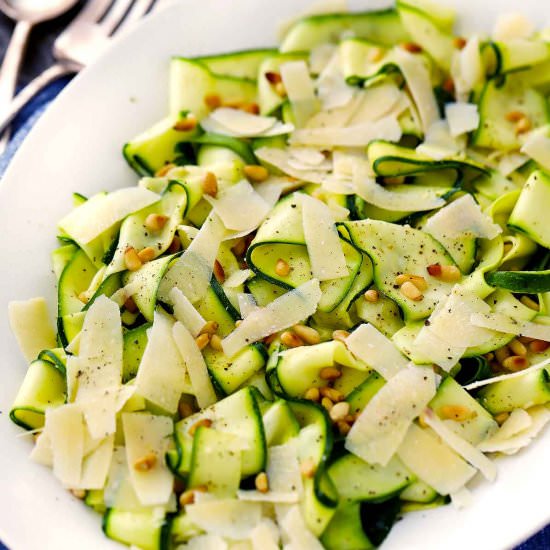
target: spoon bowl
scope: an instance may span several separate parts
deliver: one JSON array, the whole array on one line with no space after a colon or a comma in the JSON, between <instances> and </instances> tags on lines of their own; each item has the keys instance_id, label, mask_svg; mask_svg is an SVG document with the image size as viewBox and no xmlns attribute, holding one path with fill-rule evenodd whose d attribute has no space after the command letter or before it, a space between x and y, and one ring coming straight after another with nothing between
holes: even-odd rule
<instances>
[{"instance_id":1,"label":"spoon bowl","mask_svg":"<svg viewBox=\"0 0 550 550\"><path fill-rule=\"evenodd\" d=\"M10 18L17 21L24 21L33 25L55 18L66 12L76 4L80 0L0 0L0 10Z\"/></svg>"}]
</instances>

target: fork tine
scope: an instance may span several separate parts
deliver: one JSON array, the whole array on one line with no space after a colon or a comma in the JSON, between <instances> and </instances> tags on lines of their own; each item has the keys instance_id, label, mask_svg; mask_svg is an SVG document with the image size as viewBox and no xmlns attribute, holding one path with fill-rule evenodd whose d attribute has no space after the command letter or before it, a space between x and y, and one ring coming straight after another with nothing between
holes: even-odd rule
<instances>
[{"instance_id":1,"label":"fork tine","mask_svg":"<svg viewBox=\"0 0 550 550\"><path fill-rule=\"evenodd\" d=\"M88 22L93 23L101 19L101 18L105 13L110 4L111 4L112 0L89 0L73 20L74 23Z\"/></svg>"},{"instance_id":2,"label":"fork tine","mask_svg":"<svg viewBox=\"0 0 550 550\"><path fill-rule=\"evenodd\" d=\"M117 29L117 32L128 27L137 21L145 15L153 6L157 0L135 0L134 4L131 10L124 19Z\"/></svg>"},{"instance_id":3,"label":"fork tine","mask_svg":"<svg viewBox=\"0 0 550 550\"><path fill-rule=\"evenodd\" d=\"M114 31L124 18L134 1L135 0L114 0L109 11L105 17L98 25L108 36Z\"/></svg>"}]
</instances>

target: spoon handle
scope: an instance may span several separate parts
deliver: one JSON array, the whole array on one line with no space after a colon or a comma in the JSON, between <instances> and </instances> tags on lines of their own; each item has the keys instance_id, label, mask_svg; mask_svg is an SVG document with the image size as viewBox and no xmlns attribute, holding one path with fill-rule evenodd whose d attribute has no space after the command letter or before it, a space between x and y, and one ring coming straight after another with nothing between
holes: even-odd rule
<instances>
[{"instance_id":1,"label":"spoon handle","mask_svg":"<svg viewBox=\"0 0 550 550\"><path fill-rule=\"evenodd\" d=\"M0 70L0 112L2 112L7 108L13 97L22 60L31 28L32 24L26 21L19 21L16 25L4 57ZM0 141L0 154L5 148L8 137L6 132Z\"/></svg>"}]
</instances>

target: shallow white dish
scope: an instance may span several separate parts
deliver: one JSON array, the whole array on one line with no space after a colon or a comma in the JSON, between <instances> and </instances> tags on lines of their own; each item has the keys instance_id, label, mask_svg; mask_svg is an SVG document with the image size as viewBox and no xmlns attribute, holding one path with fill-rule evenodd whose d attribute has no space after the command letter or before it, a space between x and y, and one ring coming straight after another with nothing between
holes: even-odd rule
<instances>
[{"instance_id":1,"label":"shallow white dish","mask_svg":"<svg viewBox=\"0 0 550 550\"><path fill-rule=\"evenodd\" d=\"M72 192L92 193L135 183L136 178L122 159L121 146L128 139L163 116L167 106L167 65L171 54L197 55L276 44L276 22L309 5L311 0L180 0L148 19L145 23L117 43L100 61L76 78L40 121L17 154L0 185L0 231L4 266L0 273L0 336L4 346L0 361L0 444L0 539L13 550L121 548L103 536L100 527L100 517L70 496L45 468L29 462L30 438L9 421L8 413L26 367L7 325L7 301L44 295L55 309L54 278L50 271L49 255L55 244L55 224L70 209ZM384 544L383 550L444 550L465 549L500 550L513 547L550 521L548 494L550 487L546 457L550 456L550 435L548 431L526 451L499 462L499 478L495 484L479 483L471 507L458 511L451 506L409 515L397 524ZM513 9L522 11L541 24L548 21L544 3L537 0L495 0L482 3L475 0L446 0L459 6L461 25L467 29L490 30L497 14ZM389 2L355 2L355 7L379 7Z\"/></svg>"}]
</instances>

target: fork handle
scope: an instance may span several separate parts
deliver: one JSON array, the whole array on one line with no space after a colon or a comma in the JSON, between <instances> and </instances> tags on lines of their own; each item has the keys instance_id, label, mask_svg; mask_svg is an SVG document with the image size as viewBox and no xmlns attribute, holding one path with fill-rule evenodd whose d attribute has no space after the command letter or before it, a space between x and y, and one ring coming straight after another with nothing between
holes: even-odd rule
<instances>
[{"instance_id":1,"label":"fork handle","mask_svg":"<svg viewBox=\"0 0 550 550\"><path fill-rule=\"evenodd\" d=\"M27 103L39 92L52 82L63 76L78 72L82 67L78 64L67 62L63 62L54 64L39 75L17 94L13 100L0 114L0 133L4 130Z\"/></svg>"}]
</instances>

